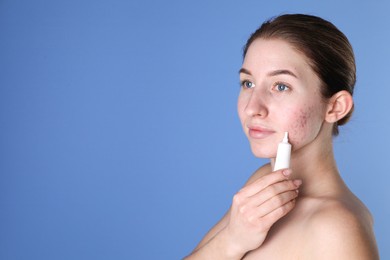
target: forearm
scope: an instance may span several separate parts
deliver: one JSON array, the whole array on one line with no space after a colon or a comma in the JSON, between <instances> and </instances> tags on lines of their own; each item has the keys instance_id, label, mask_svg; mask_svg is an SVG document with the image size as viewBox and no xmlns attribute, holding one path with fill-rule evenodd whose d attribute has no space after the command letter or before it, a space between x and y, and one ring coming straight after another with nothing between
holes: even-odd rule
<instances>
[{"instance_id":1,"label":"forearm","mask_svg":"<svg viewBox=\"0 0 390 260\"><path fill-rule=\"evenodd\" d=\"M210 259L217 260L221 259L226 260L238 260L242 258L246 252L241 252L231 240L226 233L224 228L218 233L209 241L201 247L197 249L188 256L183 259L188 260L197 260Z\"/></svg>"}]
</instances>

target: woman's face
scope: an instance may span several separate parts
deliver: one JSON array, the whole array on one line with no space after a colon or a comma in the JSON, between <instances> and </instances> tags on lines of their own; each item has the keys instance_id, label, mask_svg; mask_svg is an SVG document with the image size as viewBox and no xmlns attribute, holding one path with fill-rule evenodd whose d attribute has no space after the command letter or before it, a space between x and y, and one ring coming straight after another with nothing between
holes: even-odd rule
<instances>
[{"instance_id":1,"label":"woman's face","mask_svg":"<svg viewBox=\"0 0 390 260\"><path fill-rule=\"evenodd\" d=\"M284 132L289 132L289 141L295 151L311 143L318 135L325 118L326 105L321 97L320 90L321 82L308 63L306 56L296 50L288 43L282 40L267 40L259 38L254 41L248 49L240 72L241 90L238 100L238 112L244 131L248 138L253 152L257 157L270 158L275 157L278 143L282 141Z\"/></svg>"}]
</instances>

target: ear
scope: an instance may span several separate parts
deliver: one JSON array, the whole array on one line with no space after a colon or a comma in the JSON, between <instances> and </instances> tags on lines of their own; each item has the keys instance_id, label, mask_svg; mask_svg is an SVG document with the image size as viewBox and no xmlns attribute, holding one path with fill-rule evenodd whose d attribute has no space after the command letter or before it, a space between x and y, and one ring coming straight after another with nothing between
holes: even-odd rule
<instances>
[{"instance_id":1,"label":"ear","mask_svg":"<svg viewBox=\"0 0 390 260\"><path fill-rule=\"evenodd\" d=\"M325 118L326 121L330 123L334 123L338 121L348 114L352 108L353 106L353 99L351 95L348 91L342 90L333 95L330 99L327 108L327 112Z\"/></svg>"}]
</instances>

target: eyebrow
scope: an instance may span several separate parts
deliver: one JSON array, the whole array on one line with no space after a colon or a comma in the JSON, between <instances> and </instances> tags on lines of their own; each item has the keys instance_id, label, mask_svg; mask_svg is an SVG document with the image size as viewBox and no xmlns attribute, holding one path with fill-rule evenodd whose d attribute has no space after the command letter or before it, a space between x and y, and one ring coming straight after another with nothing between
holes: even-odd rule
<instances>
[{"instance_id":1,"label":"eyebrow","mask_svg":"<svg viewBox=\"0 0 390 260\"><path fill-rule=\"evenodd\" d=\"M250 71L244 68L242 68L239 70L239 74L244 73L245 74L252 75Z\"/></svg>"},{"instance_id":2,"label":"eyebrow","mask_svg":"<svg viewBox=\"0 0 390 260\"><path fill-rule=\"evenodd\" d=\"M283 70L278 70L272 71L267 74L267 76L271 76L284 75L289 75L293 77L298 78L292 71L285 69L281 69ZM244 68L241 68L239 71L239 73L243 73L245 74L252 75L252 73L248 70Z\"/></svg>"}]
</instances>

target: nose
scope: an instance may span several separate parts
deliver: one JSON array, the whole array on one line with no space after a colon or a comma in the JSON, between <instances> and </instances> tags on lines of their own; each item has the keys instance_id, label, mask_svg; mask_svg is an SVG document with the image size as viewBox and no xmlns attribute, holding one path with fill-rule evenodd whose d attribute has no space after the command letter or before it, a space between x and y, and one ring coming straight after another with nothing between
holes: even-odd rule
<instances>
[{"instance_id":1,"label":"nose","mask_svg":"<svg viewBox=\"0 0 390 260\"><path fill-rule=\"evenodd\" d=\"M258 91L252 91L251 95L245 108L245 112L248 116L255 117L253 116L265 117L268 115L268 111L265 100L265 95L261 93Z\"/></svg>"}]
</instances>

